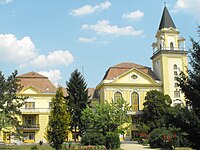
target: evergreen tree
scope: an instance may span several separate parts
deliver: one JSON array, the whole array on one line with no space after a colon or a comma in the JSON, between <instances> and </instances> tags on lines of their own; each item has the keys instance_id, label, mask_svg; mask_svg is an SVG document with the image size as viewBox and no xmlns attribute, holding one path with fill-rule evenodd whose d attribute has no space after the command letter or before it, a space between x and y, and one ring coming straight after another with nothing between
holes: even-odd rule
<instances>
[{"instance_id":1,"label":"evergreen tree","mask_svg":"<svg viewBox=\"0 0 200 150\"><path fill-rule=\"evenodd\" d=\"M181 89L185 95L186 99L188 100L187 103L190 108L189 110L184 110L188 112L185 114L185 118L183 118L180 121L183 126L182 130L183 130L189 134L188 139L192 142L193 146L193 148L200 149L200 145L199 141L200 137L200 45L199 41L197 42L192 38L191 37L192 47L189 52L190 52L190 62L191 68L192 69L188 70L188 75L184 74L183 71L180 75L180 78L178 78L179 84L179 85L181 88ZM200 30L199 31L198 30L200 36ZM199 28L200 29L200 25Z\"/></svg>"},{"instance_id":2,"label":"evergreen tree","mask_svg":"<svg viewBox=\"0 0 200 150\"><path fill-rule=\"evenodd\" d=\"M70 125L70 129L72 133L75 132L74 141L76 141L77 136L82 134L82 126L81 119L80 119L82 114L81 112L86 108L89 103L89 101L87 85L84 78L78 70L76 69L71 75L71 76L68 82L66 82L67 88L66 87L68 95L66 98L67 103L67 107L70 113L71 119Z\"/></svg>"},{"instance_id":3,"label":"evergreen tree","mask_svg":"<svg viewBox=\"0 0 200 150\"><path fill-rule=\"evenodd\" d=\"M55 97L52 98L51 109L50 113L50 117L49 122L47 128L46 137L49 142L51 146L57 150L61 149L62 147L63 142L67 139L68 133L69 124L70 120L70 116L66 109L66 105L63 94L62 89L63 88L58 88Z\"/></svg>"},{"instance_id":4,"label":"evergreen tree","mask_svg":"<svg viewBox=\"0 0 200 150\"><path fill-rule=\"evenodd\" d=\"M0 130L3 128L8 127L12 127L16 130L14 131L19 131L20 123L17 118L17 116L21 113L20 111L20 107L24 105L24 100L28 97L18 96L17 94L22 88L22 87L19 83L20 80L17 77L18 72L16 71L14 71L11 75L6 78L5 77L1 71L0 72Z\"/></svg>"}]
</instances>

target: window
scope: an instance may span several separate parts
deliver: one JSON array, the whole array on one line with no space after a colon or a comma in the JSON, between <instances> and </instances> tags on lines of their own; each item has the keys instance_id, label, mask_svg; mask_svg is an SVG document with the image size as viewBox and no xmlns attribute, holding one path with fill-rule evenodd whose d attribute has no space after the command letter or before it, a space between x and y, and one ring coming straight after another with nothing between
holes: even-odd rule
<instances>
[{"instance_id":1,"label":"window","mask_svg":"<svg viewBox=\"0 0 200 150\"><path fill-rule=\"evenodd\" d=\"M132 116L132 124L139 124L139 117L135 116Z\"/></svg>"},{"instance_id":2,"label":"window","mask_svg":"<svg viewBox=\"0 0 200 150\"><path fill-rule=\"evenodd\" d=\"M33 115L25 115L24 120L25 118L24 123L25 121L25 125L34 125L35 123L35 116Z\"/></svg>"},{"instance_id":3,"label":"window","mask_svg":"<svg viewBox=\"0 0 200 150\"><path fill-rule=\"evenodd\" d=\"M132 107L132 111L138 111L139 109L139 97L138 93L134 92L131 94L131 101Z\"/></svg>"},{"instance_id":4,"label":"window","mask_svg":"<svg viewBox=\"0 0 200 150\"><path fill-rule=\"evenodd\" d=\"M138 78L137 75L134 74L130 77L135 80L136 79Z\"/></svg>"},{"instance_id":5,"label":"window","mask_svg":"<svg viewBox=\"0 0 200 150\"><path fill-rule=\"evenodd\" d=\"M172 41L170 44L170 50L174 50L174 45Z\"/></svg>"},{"instance_id":6,"label":"window","mask_svg":"<svg viewBox=\"0 0 200 150\"><path fill-rule=\"evenodd\" d=\"M122 99L122 94L119 92L115 92L114 96L114 100Z\"/></svg>"},{"instance_id":7,"label":"window","mask_svg":"<svg viewBox=\"0 0 200 150\"><path fill-rule=\"evenodd\" d=\"M180 92L181 91L177 90L175 91L174 92L174 97L179 98L180 96Z\"/></svg>"},{"instance_id":8,"label":"window","mask_svg":"<svg viewBox=\"0 0 200 150\"><path fill-rule=\"evenodd\" d=\"M178 83L174 83L174 87L178 87Z\"/></svg>"},{"instance_id":9,"label":"window","mask_svg":"<svg viewBox=\"0 0 200 150\"><path fill-rule=\"evenodd\" d=\"M162 50L162 44L160 44L160 50Z\"/></svg>"},{"instance_id":10,"label":"window","mask_svg":"<svg viewBox=\"0 0 200 150\"><path fill-rule=\"evenodd\" d=\"M178 68L176 64L174 64L173 69L175 70L179 69Z\"/></svg>"},{"instance_id":11,"label":"window","mask_svg":"<svg viewBox=\"0 0 200 150\"><path fill-rule=\"evenodd\" d=\"M49 109L51 109L52 102L49 102Z\"/></svg>"},{"instance_id":12,"label":"window","mask_svg":"<svg viewBox=\"0 0 200 150\"><path fill-rule=\"evenodd\" d=\"M176 71L174 71L174 76L177 76L178 74L178 72Z\"/></svg>"},{"instance_id":13,"label":"window","mask_svg":"<svg viewBox=\"0 0 200 150\"><path fill-rule=\"evenodd\" d=\"M23 133L26 137L25 136L25 140L35 140L35 133L33 132L23 132Z\"/></svg>"},{"instance_id":14,"label":"window","mask_svg":"<svg viewBox=\"0 0 200 150\"><path fill-rule=\"evenodd\" d=\"M25 105L25 109L34 109L35 107L35 102L26 102Z\"/></svg>"}]
</instances>

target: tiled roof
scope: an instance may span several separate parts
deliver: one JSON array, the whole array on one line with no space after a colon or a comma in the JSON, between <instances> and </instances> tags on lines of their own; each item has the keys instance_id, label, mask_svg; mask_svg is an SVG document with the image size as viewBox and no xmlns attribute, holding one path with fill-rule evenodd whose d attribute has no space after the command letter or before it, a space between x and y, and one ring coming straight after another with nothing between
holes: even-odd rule
<instances>
[{"instance_id":1,"label":"tiled roof","mask_svg":"<svg viewBox=\"0 0 200 150\"><path fill-rule=\"evenodd\" d=\"M139 70L144 73L156 80L158 80L158 79L154 73L151 69L151 68L137 64L133 63L126 62L122 63L115 65L111 67L107 70L105 75L103 79L103 80L107 79L105 80L111 80L116 78L129 70L134 68Z\"/></svg>"},{"instance_id":2,"label":"tiled roof","mask_svg":"<svg viewBox=\"0 0 200 150\"><path fill-rule=\"evenodd\" d=\"M88 88L88 97L89 95L91 100L92 99L98 98L98 91L94 88Z\"/></svg>"},{"instance_id":3,"label":"tiled roof","mask_svg":"<svg viewBox=\"0 0 200 150\"><path fill-rule=\"evenodd\" d=\"M35 88L41 92L42 93L55 93L56 91L56 87L52 84L48 78L49 77L46 77L42 75L35 72L28 72L30 73L23 74L17 77L18 78L21 80L20 83L20 84L24 86L22 87L25 88L31 86Z\"/></svg>"}]
</instances>

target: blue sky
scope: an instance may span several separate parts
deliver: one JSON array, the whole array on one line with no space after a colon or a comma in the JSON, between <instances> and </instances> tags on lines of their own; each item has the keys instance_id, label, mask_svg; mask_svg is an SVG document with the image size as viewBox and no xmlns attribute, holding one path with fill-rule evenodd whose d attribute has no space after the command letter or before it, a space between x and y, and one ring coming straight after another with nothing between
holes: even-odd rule
<instances>
[{"instance_id":1,"label":"blue sky","mask_svg":"<svg viewBox=\"0 0 200 150\"><path fill-rule=\"evenodd\" d=\"M38 72L49 77L53 83L65 85L65 81L69 79L70 75L75 69L79 69L84 75L89 87L95 87L102 79L106 71L109 67L122 62L132 62L151 67L151 61L152 51L151 44L156 40L155 37L160 21L164 5L163 0L71 0L0 0L0 69L6 76L17 69L20 74L26 73L32 71ZM176 26L180 32L180 36L186 37L186 47L190 48L189 35L198 39L197 30L197 26L200 22L200 0L166 0L167 6Z\"/></svg>"}]
</instances>

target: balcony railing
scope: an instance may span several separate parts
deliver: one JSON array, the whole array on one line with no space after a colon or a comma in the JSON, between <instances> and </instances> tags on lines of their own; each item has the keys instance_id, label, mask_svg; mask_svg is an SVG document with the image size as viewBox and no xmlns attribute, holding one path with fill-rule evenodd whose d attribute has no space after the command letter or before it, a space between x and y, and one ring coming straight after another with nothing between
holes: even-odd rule
<instances>
[{"instance_id":1,"label":"balcony railing","mask_svg":"<svg viewBox=\"0 0 200 150\"><path fill-rule=\"evenodd\" d=\"M154 51L153 54L155 54L159 52L160 51L172 51L179 52L186 51L184 47L176 47L170 48L172 47L162 47L164 48L160 48Z\"/></svg>"},{"instance_id":2,"label":"balcony railing","mask_svg":"<svg viewBox=\"0 0 200 150\"><path fill-rule=\"evenodd\" d=\"M48 108L22 108L20 109L23 115L23 113L50 113L50 109Z\"/></svg>"},{"instance_id":3,"label":"balcony railing","mask_svg":"<svg viewBox=\"0 0 200 150\"><path fill-rule=\"evenodd\" d=\"M23 124L23 130L39 130L40 129L40 125L38 124Z\"/></svg>"}]
</instances>

